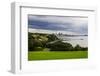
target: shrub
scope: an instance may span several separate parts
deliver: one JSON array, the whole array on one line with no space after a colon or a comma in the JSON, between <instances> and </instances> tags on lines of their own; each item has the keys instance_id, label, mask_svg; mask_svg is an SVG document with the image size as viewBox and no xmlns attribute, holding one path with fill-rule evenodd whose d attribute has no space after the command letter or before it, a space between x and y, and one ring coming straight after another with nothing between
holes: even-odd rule
<instances>
[{"instance_id":1,"label":"shrub","mask_svg":"<svg viewBox=\"0 0 100 76\"><path fill-rule=\"evenodd\" d=\"M28 49L29 51L33 51L34 50L33 45L34 43L33 42L34 40L31 33L29 33L28 36Z\"/></svg>"},{"instance_id":2,"label":"shrub","mask_svg":"<svg viewBox=\"0 0 100 76\"><path fill-rule=\"evenodd\" d=\"M34 51L42 51L44 49L41 47L36 47L35 46Z\"/></svg>"},{"instance_id":3,"label":"shrub","mask_svg":"<svg viewBox=\"0 0 100 76\"><path fill-rule=\"evenodd\" d=\"M74 48L75 51L81 51L82 49L80 45L76 45Z\"/></svg>"},{"instance_id":4,"label":"shrub","mask_svg":"<svg viewBox=\"0 0 100 76\"><path fill-rule=\"evenodd\" d=\"M73 50L73 48L71 44L69 43L65 43L61 41L57 41L57 42L51 44L47 44L47 47L50 48L50 51L69 51Z\"/></svg>"}]
</instances>

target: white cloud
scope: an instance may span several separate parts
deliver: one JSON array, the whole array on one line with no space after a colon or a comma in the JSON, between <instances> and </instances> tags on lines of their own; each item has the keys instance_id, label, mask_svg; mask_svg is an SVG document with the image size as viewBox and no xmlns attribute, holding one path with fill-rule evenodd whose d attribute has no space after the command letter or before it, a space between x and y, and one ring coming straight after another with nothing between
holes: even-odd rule
<instances>
[{"instance_id":1,"label":"white cloud","mask_svg":"<svg viewBox=\"0 0 100 76\"><path fill-rule=\"evenodd\" d=\"M85 34L87 34L88 24L88 17L75 17L67 16L69 17L65 16L64 17L62 16L46 16L42 15L44 16L40 15L29 15L28 18L29 16L29 20L33 20L34 21L35 20L43 22L48 22L49 24L50 25L45 25L45 27L43 28L41 27L41 29L45 29L45 30L48 29L46 30L53 29L57 30L58 28L59 31L63 31L63 34L65 30L65 32L69 32L73 33L74 32L83 34L84 32L85 31L86 31ZM32 26L40 28L39 27L41 26L34 25ZM83 28L85 29L87 30L83 30Z\"/></svg>"}]
</instances>

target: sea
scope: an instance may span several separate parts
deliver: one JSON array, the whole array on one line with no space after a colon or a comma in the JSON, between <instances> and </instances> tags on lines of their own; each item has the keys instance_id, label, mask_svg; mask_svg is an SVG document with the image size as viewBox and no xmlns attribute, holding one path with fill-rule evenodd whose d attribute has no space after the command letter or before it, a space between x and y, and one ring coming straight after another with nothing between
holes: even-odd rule
<instances>
[{"instance_id":1,"label":"sea","mask_svg":"<svg viewBox=\"0 0 100 76\"><path fill-rule=\"evenodd\" d=\"M72 44L73 47L77 46L75 45L80 45L82 47L88 47L88 36L83 36L85 35L81 36L56 36L63 41L63 42Z\"/></svg>"}]
</instances>

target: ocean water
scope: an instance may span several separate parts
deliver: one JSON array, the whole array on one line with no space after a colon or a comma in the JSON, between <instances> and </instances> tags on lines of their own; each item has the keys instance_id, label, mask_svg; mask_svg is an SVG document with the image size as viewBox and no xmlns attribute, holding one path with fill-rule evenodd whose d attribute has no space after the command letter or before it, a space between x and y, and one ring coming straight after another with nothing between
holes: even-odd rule
<instances>
[{"instance_id":1,"label":"ocean water","mask_svg":"<svg viewBox=\"0 0 100 76\"><path fill-rule=\"evenodd\" d=\"M72 44L72 46L80 45L82 47L88 47L88 36L58 36L58 38L63 40L63 42L64 42L67 43L65 42Z\"/></svg>"}]
</instances>

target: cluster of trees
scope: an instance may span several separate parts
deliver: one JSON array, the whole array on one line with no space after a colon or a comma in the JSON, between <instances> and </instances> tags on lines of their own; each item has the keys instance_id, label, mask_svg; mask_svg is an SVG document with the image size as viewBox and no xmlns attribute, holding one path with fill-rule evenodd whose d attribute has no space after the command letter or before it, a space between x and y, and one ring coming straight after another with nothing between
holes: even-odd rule
<instances>
[{"instance_id":1,"label":"cluster of trees","mask_svg":"<svg viewBox=\"0 0 100 76\"><path fill-rule=\"evenodd\" d=\"M50 48L50 51L87 51L89 49L86 47L82 47L78 45L77 44L74 48L70 43L65 43L61 41L58 41L52 44L47 44L46 47Z\"/></svg>"},{"instance_id":2,"label":"cluster of trees","mask_svg":"<svg viewBox=\"0 0 100 76\"><path fill-rule=\"evenodd\" d=\"M28 50L31 51L36 51L40 50L38 51L42 50L41 51L45 48L51 49L49 50L52 51L86 51L89 49L86 47L82 47L78 45L77 44L74 48L70 43L65 43L60 40L53 34L47 34L33 33L28 33Z\"/></svg>"}]
</instances>

